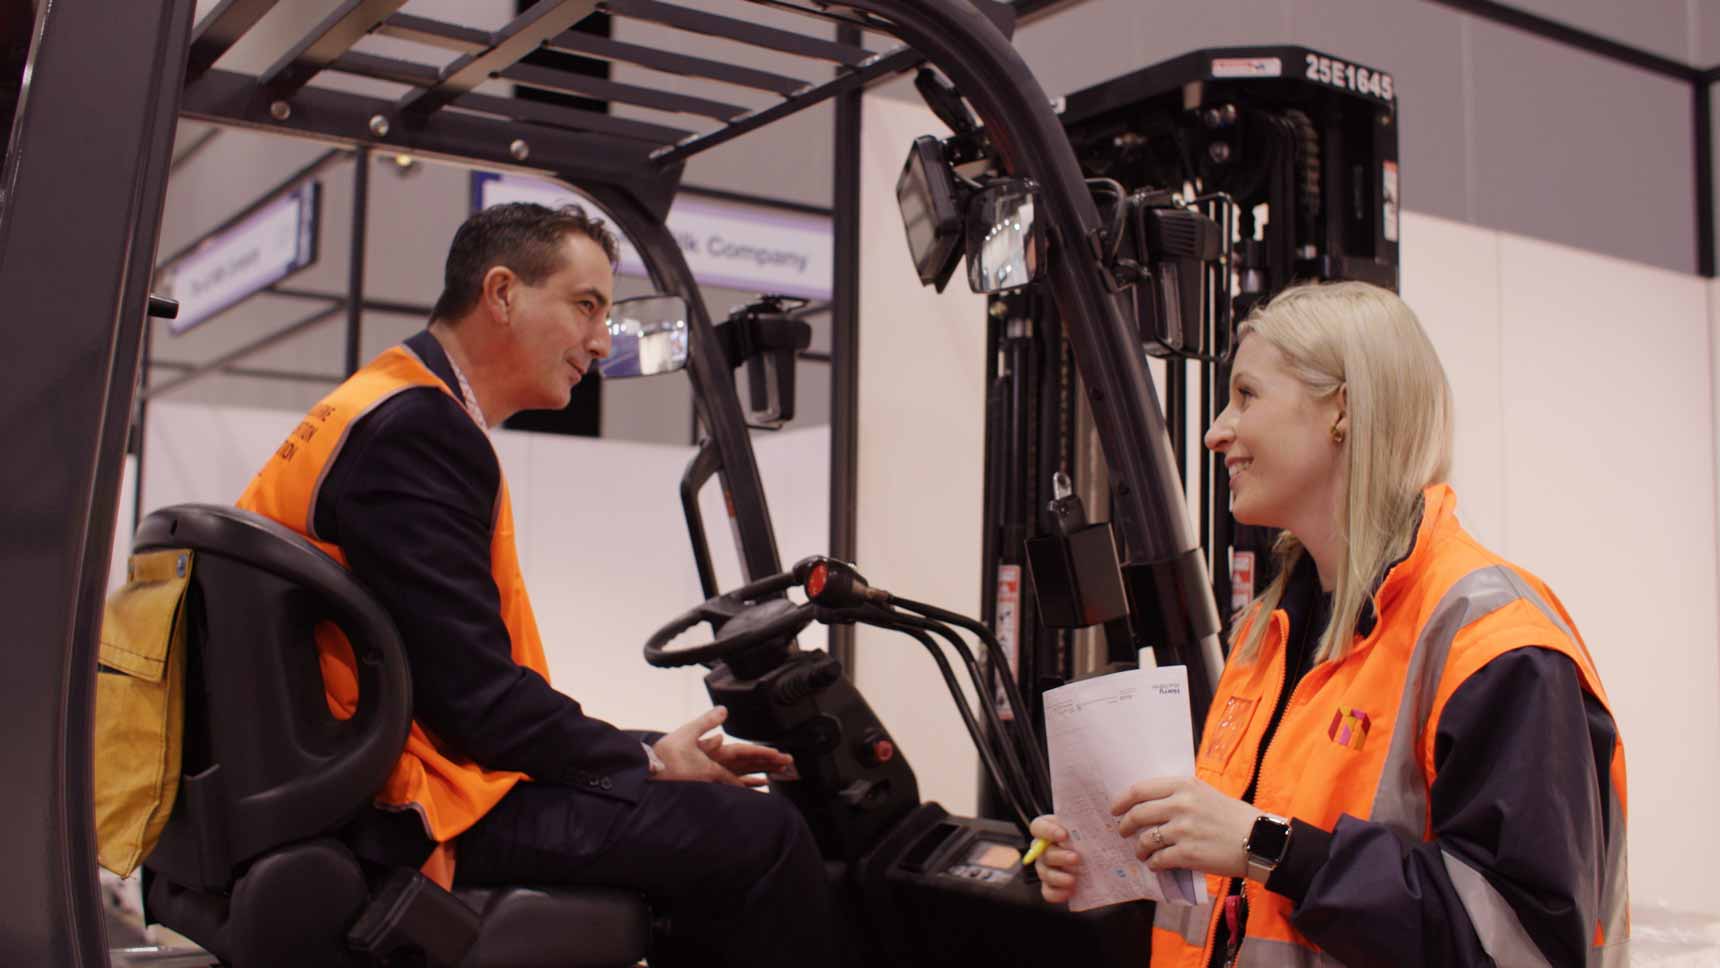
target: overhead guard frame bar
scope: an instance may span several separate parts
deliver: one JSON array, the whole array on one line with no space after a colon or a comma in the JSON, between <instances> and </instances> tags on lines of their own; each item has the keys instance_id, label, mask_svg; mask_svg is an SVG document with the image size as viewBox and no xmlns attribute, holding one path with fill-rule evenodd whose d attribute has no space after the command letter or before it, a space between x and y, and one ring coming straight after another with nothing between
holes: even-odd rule
<instances>
[{"instance_id":1,"label":"overhead guard frame bar","mask_svg":"<svg viewBox=\"0 0 1720 968\"><path fill-rule=\"evenodd\" d=\"M299 91L319 72L350 51L355 44L405 4L406 0L346 0L259 76L260 83L277 98L286 98Z\"/></svg>"},{"instance_id":2,"label":"overhead guard frame bar","mask_svg":"<svg viewBox=\"0 0 1720 968\"><path fill-rule=\"evenodd\" d=\"M820 39L793 32L654 0L605 0L601 8L614 15L639 20L799 56L857 67L875 56L863 47Z\"/></svg>"},{"instance_id":3,"label":"overhead guard frame bar","mask_svg":"<svg viewBox=\"0 0 1720 968\"><path fill-rule=\"evenodd\" d=\"M593 12L598 7L598 0L541 0L495 34L486 49L463 55L442 72L442 80L432 88L408 93L396 104L399 112L420 116L428 114L475 90L478 86L535 51L547 40L567 30Z\"/></svg>"}]
</instances>

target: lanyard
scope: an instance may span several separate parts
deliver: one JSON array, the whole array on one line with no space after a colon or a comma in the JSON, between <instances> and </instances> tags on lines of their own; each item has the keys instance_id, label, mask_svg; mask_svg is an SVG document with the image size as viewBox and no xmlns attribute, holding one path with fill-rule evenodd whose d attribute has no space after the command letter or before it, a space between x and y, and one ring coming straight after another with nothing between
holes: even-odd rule
<instances>
[{"instance_id":1,"label":"lanyard","mask_svg":"<svg viewBox=\"0 0 1720 968\"><path fill-rule=\"evenodd\" d=\"M488 433L488 426L474 393L466 377L451 353L445 353L454 374L462 396L465 409L481 430Z\"/></svg>"}]
</instances>

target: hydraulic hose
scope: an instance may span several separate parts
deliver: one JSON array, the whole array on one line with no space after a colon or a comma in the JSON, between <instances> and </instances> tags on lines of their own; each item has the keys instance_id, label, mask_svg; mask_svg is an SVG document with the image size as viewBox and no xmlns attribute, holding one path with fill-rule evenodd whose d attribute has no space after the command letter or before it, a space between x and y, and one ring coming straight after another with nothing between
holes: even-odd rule
<instances>
[{"instance_id":1,"label":"hydraulic hose","mask_svg":"<svg viewBox=\"0 0 1720 968\"><path fill-rule=\"evenodd\" d=\"M968 671L987 722L998 741L1003 753L1002 762L1016 793L1014 799L1024 800L1032 810L1032 815L1048 812L1049 808L1026 772L1012 738L1006 729L993 703L989 702L985 679L971 651L955 632L946 625L936 621L898 612L889 614L897 623L936 633L950 642Z\"/></svg>"},{"instance_id":2,"label":"hydraulic hose","mask_svg":"<svg viewBox=\"0 0 1720 968\"><path fill-rule=\"evenodd\" d=\"M1028 708L1023 699L1001 646L993 632L982 623L963 615L928 604L891 595L889 602L896 606L936 620L957 625L974 634L985 646L990 664L999 674L1004 686L1006 698L1017 715L1016 721L1020 731L1015 740L1023 747L1039 785L1040 799L1049 802L1051 785L1048 765L1031 724L1026 721Z\"/></svg>"},{"instance_id":3,"label":"hydraulic hose","mask_svg":"<svg viewBox=\"0 0 1720 968\"><path fill-rule=\"evenodd\" d=\"M900 632L919 641L931 655L941 674L981 758L993 780L1004 793L1024 835L1030 829L1032 816L1020 801L1014 788L1004 782L1004 774L994 754L984 740L983 734L964 698L958 681L948 660L927 633L902 621L912 617L895 614L883 609L872 607L854 610L840 610L878 627Z\"/></svg>"}]
</instances>

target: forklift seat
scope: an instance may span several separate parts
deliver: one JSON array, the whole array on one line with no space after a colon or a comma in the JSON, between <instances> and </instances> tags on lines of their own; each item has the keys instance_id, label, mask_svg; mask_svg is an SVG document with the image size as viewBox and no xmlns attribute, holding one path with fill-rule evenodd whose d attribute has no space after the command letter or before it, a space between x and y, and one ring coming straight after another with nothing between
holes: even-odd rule
<instances>
[{"instance_id":1,"label":"forklift seat","mask_svg":"<svg viewBox=\"0 0 1720 968\"><path fill-rule=\"evenodd\" d=\"M416 871L402 869L368 877L339 833L383 784L404 745L411 718L411 685L400 637L386 611L346 570L304 538L266 518L230 507L184 504L156 511L140 523L133 550L189 549L194 552L187 614L184 752L180 793L158 843L143 864L148 917L185 935L234 968L418 964L451 968L600 968L635 965L647 955L651 915L639 895L613 889L527 886L446 892ZM312 629L329 620L345 631L357 659L360 697L354 716L337 720L327 707Z\"/></svg>"}]
</instances>

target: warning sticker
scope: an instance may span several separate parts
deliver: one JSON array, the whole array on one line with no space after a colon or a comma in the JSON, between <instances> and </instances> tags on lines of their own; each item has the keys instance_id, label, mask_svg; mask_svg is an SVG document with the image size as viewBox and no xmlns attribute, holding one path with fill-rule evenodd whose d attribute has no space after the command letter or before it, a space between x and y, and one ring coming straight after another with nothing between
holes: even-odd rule
<instances>
[{"instance_id":1,"label":"warning sticker","mask_svg":"<svg viewBox=\"0 0 1720 968\"><path fill-rule=\"evenodd\" d=\"M994 632L1009 664L1008 676L1015 677L1019 670L1018 649L1021 585L1021 565L1001 564L998 568ZM1011 719L1014 713L1000 684L993 701L1002 719Z\"/></svg>"},{"instance_id":2,"label":"warning sticker","mask_svg":"<svg viewBox=\"0 0 1720 968\"><path fill-rule=\"evenodd\" d=\"M1231 565L1232 596L1230 610L1234 613L1243 610L1253 598L1255 593L1255 552L1235 549L1232 554Z\"/></svg>"},{"instance_id":3,"label":"warning sticker","mask_svg":"<svg viewBox=\"0 0 1720 968\"><path fill-rule=\"evenodd\" d=\"M1216 58L1211 63L1211 76L1215 78L1242 78L1277 77L1282 75L1282 62L1280 58L1272 57L1257 57L1255 58Z\"/></svg>"},{"instance_id":4,"label":"warning sticker","mask_svg":"<svg viewBox=\"0 0 1720 968\"><path fill-rule=\"evenodd\" d=\"M1395 161L1385 161L1382 167L1382 225L1383 237L1388 241L1397 242L1399 235L1399 187L1398 166Z\"/></svg>"}]
</instances>

